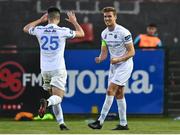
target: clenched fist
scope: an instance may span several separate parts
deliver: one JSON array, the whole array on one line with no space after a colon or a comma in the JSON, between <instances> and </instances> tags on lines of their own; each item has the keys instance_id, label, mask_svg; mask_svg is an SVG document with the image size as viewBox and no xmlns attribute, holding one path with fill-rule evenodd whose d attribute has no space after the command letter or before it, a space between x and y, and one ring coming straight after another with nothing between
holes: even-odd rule
<instances>
[{"instance_id":1,"label":"clenched fist","mask_svg":"<svg viewBox=\"0 0 180 135\"><path fill-rule=\"evenodd\" d=\"M95 57L95 62L97 63L101 63L101 58L99 57Z\"/></svg>"},{"instance_id":2,"label":"clenched fist","mask_svg":"<svg viewBox=\"0 0 180 135\"><path fill-rule=\"evenodd\" d=\"M119 61L120 63L119 58L112 58L110 62L112 64L117 64Z\"/></svg>"}]
</instances>

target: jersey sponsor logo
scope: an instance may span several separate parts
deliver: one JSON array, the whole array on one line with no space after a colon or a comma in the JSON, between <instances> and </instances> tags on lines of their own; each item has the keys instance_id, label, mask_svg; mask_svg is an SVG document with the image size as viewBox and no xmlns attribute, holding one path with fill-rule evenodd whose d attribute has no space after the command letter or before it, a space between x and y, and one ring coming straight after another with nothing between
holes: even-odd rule
<instances>
[{"instance_id":1,"label":"jersey sponsor logo","mask_svg":"<svg viewBox=\"0 0 180 135\"><path fill-rule=\"evenodd\" d=\"M43 31L46 33L53 33L57 31L55 30L49 30L47 29Z\"/></svg>"}]
</instances>

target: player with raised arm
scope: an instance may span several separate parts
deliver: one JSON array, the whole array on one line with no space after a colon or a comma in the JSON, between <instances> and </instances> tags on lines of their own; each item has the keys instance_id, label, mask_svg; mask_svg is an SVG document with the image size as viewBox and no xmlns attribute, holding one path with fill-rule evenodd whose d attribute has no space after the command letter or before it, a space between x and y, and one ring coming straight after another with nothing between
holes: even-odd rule
<instances>
[{"instance_id":1,"label":"player with raised arm","mask_svg":"<svg viewBox=\"0 0 180 135\"><path fill-rule=\"evenodd\" d=\"M65 92L65 88L67 76L67 73L64 58L64 52L66 39L71 38L78 37L82 37L84 36L84 32L80 25L78 23L75 14L71 11L67 13L68 18L66 18L66 20L74 25L75 29L76 30L72 30L68 28L64 27L59 27L58 25L60 21L60 11L57 7L52 7L48 9L47 13L42 16L41 18L34 21L28 24L24 27L23 31L32 35L36 36L38 40L40 48L40 62L41 72L43 79L43 89L49 91L51 95L47 100L43 98L40 101L39 115L42 119L46 111L46 107L52 106L54 114L59 125L61 130L68 130L64 122L63 113L61 106L61 103ZM38 26L39 24L47 22L49 23L45 26Z\"/></svg>"},{"instance_id":2,"label":"player with raised arm","mask_svg":"<svg viewBox=\"0 0 180 135\"><path fill-rule=\"evenodd\" d=\"M108 87L105 100L102 108L100 116L95 122L91 123L88 124L89 127L93 129L101 129L103 125L105 119L110 109L114 99L114 95L116 98L117 103L118 107L118 110L120 121L116 128L112 129L115 130L126 130L130 129L128 127L126 113L126 101L124 95L124 87L126 83L130 77L133 69L133 62L132 58L135 54L135 52L131 34L127 29L120 25L116 23L117 15L115 8L111 7L105 7L103 10L104 17L104 21L107 27L102 33L101 36L102 37L101 52L99 56L95 58L96 63L99 63L106 59L109 51L110 55L110 66L108 82Z\"/></svg>"}]
</instances>

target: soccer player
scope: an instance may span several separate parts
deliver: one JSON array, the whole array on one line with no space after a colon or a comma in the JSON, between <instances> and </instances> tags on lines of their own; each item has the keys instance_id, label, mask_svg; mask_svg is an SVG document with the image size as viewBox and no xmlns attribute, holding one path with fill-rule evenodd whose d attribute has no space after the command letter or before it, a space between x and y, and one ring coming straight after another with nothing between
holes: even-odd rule
<instances>
[{"instance_id":1,"label":"soccer player","mask_svg":"<svg viewBox=\"0 0 180 135\"><path fill-rule=\"evenodd\" d=\"M43 79L44 85L43 83L43 88L51 93L51 95L47 100L43 98L40 101L39 115L42 119L46 111L46 107L52 106L54 114L59 125L61 130L68 130L64 122L63 113L61 106L61 104L65 91L65 86L67 77L67 73L64 58L64 52L66 39L71 38L78 37L82 37L84 36L84 32L80 25L78 23L76 17L74 13L70 11L67 14L68 18L66 18L66 20L74 25L75 29L75 31L65 27L59 27L58 25L60 21L60 11L57 7L52 7L48 9L47 13L42 16L41 18L34 21L28 24L24 27L23 31L32 35L36 36L38 40L40 48L40 58L41 72ZM36 26L40 24L47 22L48 20L48 24L45 26Z\"/></svg>"},{"instance_id":2,"label":"soccer player","mask_svg":"<svg viewBox=\"0 0 180 135\"><path fill-rule=\"evenodd\" d=\"M127 29L120 25L116 23L117 15L115 8L111 7L106 7L101 11L103 11L104 17L104 21L107 27L102 33L101 36L102 40L101 47L101 52L99 56L95 58L96 63L100 63L107 58L108 52L109 50L110 56L110 66L108 82L108 87L105 100L102 108L100 116L95 122L91 123L88 124L89 127L93 129L101 129L103 125L105 119L108 113L113 102L115 96L117 102L120 121L116 128L112 129L115 130L128 130L127 118L126 113L126 101L124 95L124 87L126 83L130 77L133 69L133 60L132 58L135 54L135 52L131 34Z\"/></svg>"}]
</instances>

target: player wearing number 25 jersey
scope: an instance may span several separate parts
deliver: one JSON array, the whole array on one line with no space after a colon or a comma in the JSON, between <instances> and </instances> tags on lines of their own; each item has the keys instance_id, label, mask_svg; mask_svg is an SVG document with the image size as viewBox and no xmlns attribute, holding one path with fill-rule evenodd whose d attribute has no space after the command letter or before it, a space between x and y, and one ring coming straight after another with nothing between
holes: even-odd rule
<instances>
[{"instance_id":1,"label":"player wearing number 25 jersey","mask_svg":"<svg viewBox=\"0 0 180 135\"><path fill-rule=\"evenodd\" d=\"M64 27L59 27L58 25L60 21L60 11L57 7L53 7L48 9L48 13L44 14L41 18L28 24L23 28L24 32L28 33L37 37L39 43L40 49L40 58L41 72L43 79L43 86L44 90L48 90L51 95L47 100L43 98L40 101L40 107L38 112L41 119L44 115L46 111L46 107L52 106L54 114L61 130L68 130L64 122L63 113L61 106L61 104L64 94L66 81L67 77L67 73L64 58L64 52L66 39L71 38L78 37L82 37L84 36L84 32L81 27L78 23L75 14L71 11L67 13L68 18L66 20L74 25L75 29L74 31ZM48 21L48 24L45 26L39 26L37 25Z\"/></svg>"},{"instance_id":2,"label":"player wearing number 25 jersey","mask_svg":"<svg viewBox=\"0 0 180 135\"><path fill-rule=\"evenodd\" d=\"M65 69L64 54L65 45L66 39L75 37L75 31L68 29L70 28L60 27L54 24L49 24L45 26L38 26L29 29L29 34L34 35L37 37L40 46L41 56L41 70L44 71L50 71L60 69Z\"/></svg>"}]
</instances>

